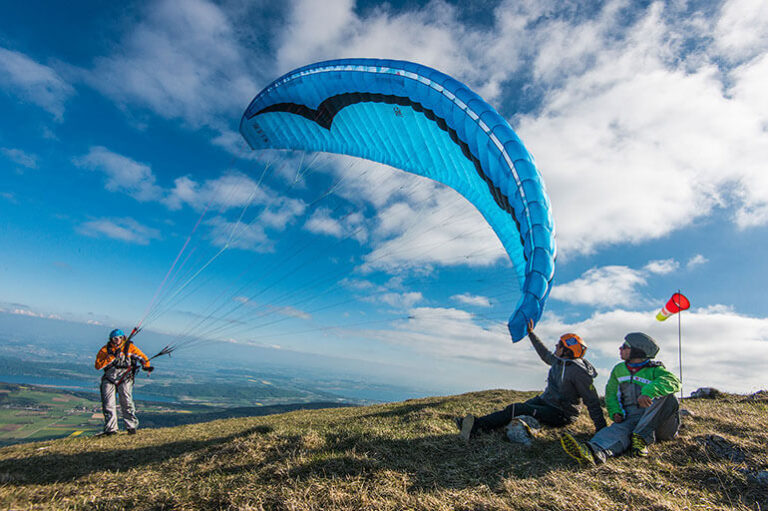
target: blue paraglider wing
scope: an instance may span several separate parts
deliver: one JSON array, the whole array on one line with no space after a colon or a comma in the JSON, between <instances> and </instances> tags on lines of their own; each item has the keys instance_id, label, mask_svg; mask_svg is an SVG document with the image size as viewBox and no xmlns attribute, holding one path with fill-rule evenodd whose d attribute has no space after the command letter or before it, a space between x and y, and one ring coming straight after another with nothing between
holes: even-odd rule
<instances>
[{"instance_id":1,"label":"blue paraglider wing","mask_svg":"<svg viewBox=\"0 0 768 511\"><path fill-rule=\"evenodd\" d=\"M521 294L516 308L508 322L513 341L523 339L528 319L538 322L551 287L556 257L553 222L544 184L531 156L507 122L484 100L460 82L431 68L409 62L372 59L345 59L318 63L297 69L279 78L256 96L242 116L240 131L253 149L290 149L336 153L366 158L441 182L460 193L479 210L500 239L512 262Z\"/></svg>"}]
</instances>

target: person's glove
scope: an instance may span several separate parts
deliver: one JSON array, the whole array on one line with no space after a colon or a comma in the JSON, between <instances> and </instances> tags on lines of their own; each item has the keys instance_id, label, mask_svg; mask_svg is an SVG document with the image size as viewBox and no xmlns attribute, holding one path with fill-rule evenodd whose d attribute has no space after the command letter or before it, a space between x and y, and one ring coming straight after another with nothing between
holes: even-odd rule
<instances>
[{"instance_id":1,"label":"person's glove","mask_svg":"<svg viewBox=\"0 0 768 511\"><path fill-rule=\"evenodd\" d=\"M619 413L614 413L612 418L614 422L619 423L623 422L624 418L623 414Z\"/></svg>"},{"instance_id":2,"label":"person's glove","mask_svg":"<svg viewBox=\"0 0 768 511\"><path fill-rule=\"evenodd\" d=\"M148 373L150 373L155 370L153 366L143 366L142 369Z\"/></svg>"}]
</instances>

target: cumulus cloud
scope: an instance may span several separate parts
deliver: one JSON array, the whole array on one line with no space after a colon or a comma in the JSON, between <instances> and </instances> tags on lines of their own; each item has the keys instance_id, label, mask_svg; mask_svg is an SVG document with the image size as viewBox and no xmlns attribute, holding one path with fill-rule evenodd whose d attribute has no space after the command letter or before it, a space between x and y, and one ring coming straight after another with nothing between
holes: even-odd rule
<instances>
[{"instance_id":1,"label":"cumulus cloud","mask_svg":"<svg viewBox=\"0 0 768 511\"><path fill-rule=\"evenodd\" d=\"M404 293L384 293L378 297L379 300L393 307L402 308L409 308L424 299L421 292L406 292Z\"/></svg>"},{"instance_id":2,"label":"cumulus cloud","mask_svg":"<svg viewBox=\"0 0 768 511\"><path fill-rule=\"evenodd\" d=\"M468 305L480 307L491 307L490 299L484 296L474 295L467 293L456 295L451 297L452 300L457 301L463 304Z\"/></svg>"},{"instance_id":3,"label":"cumulus cloud","mask_svg":"<svg viewBox=\"0 0 768 511\"><path fill-rule=\"evenodd\" d=\"M28 56L19 52L0 47L0 86L13 94L42 108L52 114L57 121L62 121L66 102L75 92L74 88L68 83L52 68L37 62Z\"/></svg>"},{"instance_id":4,"label":"cumulus cloud","mask_svg":"<svg viewBox=\"0 0 768 511\"><path fill-rule=\"evenodd\" d=\"M84 74L89 84L119 104L139 104L167 119L180 118L190 126L225 126L220 117L232 118L239 115L258 89L247 70L259 68L259 55L246 55L238 41L235 28L223 8L204 0L191 0L180 3L168 0L147 4L142 20L128 31L123 41L115 45L116 50L113 54L96 59L92 69Z\"/></svg>"},{"instance_id":5,"label":"cumulus cloud","mask_svg":"<svg viewBox=\"0 0 768 511\"><path fill-rule=\"evenodd\" d=\"M552 298L570 303L614 308L624 306L637 304L641 299L636 288L646 285L646 279L643 273L625 266L607 266L599 268L593 268L585 272L581 277L570 282L554 286L551 293Z\"/></svg>"},{"instance_id":6,"label":"cumulus cloud","mask_svg":"<svg viewBox=\"0 0 768 511\"><path fill-rule=\"evenodd\" d=\"M26 316L30 317L51 319L62 320L61 316L54 314L47 314L33 311L29 309L16 307L9 311L10 314Z\"/></svg>"},{"instance_id":7,"label":"cumulus cloud","mask_svg":"<svg viewBox=\"0 0 768 511\"><path fill-rule=\"evenodd\" d=\"M244 208L257 205L255 214L248 215L246 208L241 211L241 218L236 221L229 220L220 215L212 218L204 222L212 228L210 235L214 245L263 252L270 252L274 250L274 242L267 233L267 229L277 232L283 231L292 224L304 213L306 206L302 201L269 193L269 189L262 187L253 188L246 198L246 192L235 187L236 196L228 195L221 195L221 191L214 192L211 196L224 210L236 205Z\"/></svg>"},{"instance_id":8,"label":"cumulus cloud","mask_svg":"<svg viewBox=\"0 0 768 511\"><path fill-rule=\"evenodd\" d=\"M409 310L409 319L398 322L394 330L367 331L367 335L376 337L385 342L410 346L416 350L446 357L471 359L494 363L511 363L517 367L525 367L526 357L516 360L511 349L512 344L509 340L509 335L502 324L487 327L479 323L471 313L460 309L433 307L417 307Z\"/></svg>"},{"instance_id":9,"label":"cumulus cloud","mask_svg":"<svg viewBox=\"0 0 768 511\"><path fill-rule=\"evenodd\" d=\"M672 259L668 259L664 260L657 260L649 262L643 269L653 274L658 274L662 275L671 273L675 271L679 268L679 264L676 260Z\"/></svg>"},{"instance_id":10,"label":"cumulus cloud","mask_svg":"<svg viewBox=\"0 0 768 511\"><path fill-rule=\"evenodd\" d=\"M332 211L327 208L320 208L315 210L304 226L305 229L316 234L326 235L341 239L349 237L363 243L368 239L368 232L366 228L364 215L360 212L352 211L340 217L335 218Z\"/></svg>"},{"instance_id":11,"label":"cumulus cloud","mask_svg":"<svg viewBox=\"0 0 768 511\"><path fill-rule=\"evenodd\" d=\"M645 305L654 303L652 299L643 296L641 289L648 284L648 280L657 275L666 275L680 269L680 263L674 259L651 261L638 270L626 266L616 265L592 268L588 270L580 277L569 282L554 285L551 294L551 298L573 304L591 306L605 309ZM707 259L700 254L696 254L686 263L685 268L690 269L698 265L706 263Z\"/></svg>"},{"instance_id":12,"label":"cumulus cloud","mask_svg":"<svg viewBox=\"0 0 768 511\"><path fill-rule=\"evenodd\" d=\"M158 200L163 194L162 189L155 184L156 179L150 166L114 152L102 146L96 146L91 148L87 154L74 159L73 162L76 166L103 173L107 179L105 186L109 191L126 193L137 200L142 201Z\"/></svg>"},{"instance_id":13,"label":"cumulus cloud","mask_svg":"<svg viewBox=\"0 0 768 511\"><path fill-rule=\"evenodd\" d=\"M263 225L229 221L219 215L206 221L206 224L211 228L210 234L211 242L216 246L237 248L262 253L268 253L274 251L274 244L266 234Z\"/></svg>"},{"instance_id":14,"label":"cumulus cloud","mask_svg":"<svg viewBox=\"0 0 768 511\"><path fill-rule=\"evenodd\" d=\"M760 0L730 0L722 3L721 11L714 28L714 39L715 45L719 52L731 61L741 61L753 57L768 48L768 8L765 3Z\"/></svg>"},{"instance_id":15,"label":"cumulus cloud","mask_svg":"<svg viewBox=\"0 0 768 511\"><path fill-rule=\"evenodd\" d=\"M0 151L10 160L21 166L32 169L36 169L38 167L37 160L37 156L25 152L19 149L5 148L0 148Z\"/></svg>"},{"instance_id":16,"label":"cumulus cloud","mask_svg":"<svg viewBox=\"0 0 768 511\"><path fill-rule=\"evenodd\" d=\"M270 197L277 193L268 189L244 174L236 172L229 172L215 179L206 180L202 184L187 176L183 176L174 180L174 186L164 199L164 203L171 209L176 210L186 205L201 211L206 207L222 210L245 207L251 204L264 204L270 202Z\"/></svg>"},{"instance_id":17,"label":"cumulus cloud","mask_svg":"<svg viewBox=\"0 0 768 511\"><path fill-rule=\"evenodd\" d=\"M535 65L540 69L535 76L548 91L539 111L519 117L519 133L535 154L546 181L554 209L561 253L594 251L597 246L611 243L636 242L663 236L711 213L716 206L729 205L739 226L763 225L768 219L768 180L763 169L768 153L768 138L765 133L766 110L757 108L767 97L759 77L765 77L760 61L749 61L739 68L719 70L714 54L686 51L677 35L690 30L705 38L709 27L687 24L688 16L666 16L664 3L654 3L629 25L622 25L622 2L607 2L597 18L577 23L547 22L537 27ZM738 10L738 4L727 2L726 11ZM565 40L570 48L563 52Z\"/></svg>"},{"instance_id":18,"label":"cumulus cloud","mask_svg":"<svg viewBox=\"0 0 768 511\"><path fill-rule=\"evenodd\" d=\"M686 269L690 269L700 265L705 264L709 261L707 258L701 254L697 254L689 259L686 265Z\"/></svg>"},{"instance_id":19,"label":"cumulus cloud","mask_svg":"<svg viewBox=\"0 0 768 511\"><path fill-rule=\"evenodd\" d=\"M80 234L92 237L106 237L126 242L142 245L147 245L152 239L160 239L160 231L143 225L131 218L104 218L86 222L79 226L77 230Z\"/></svg>"},{"instance_id":20,"label":"cumulus cloud","mask_svg":"<svg viewBox=\"0 0 768 511\"><path fill-rule=\"evenodd\" d=\"M258 310L255 314L256 317L268 317L275 314L291 318L295 318L304 320L308 320L312 319L311 314L303 310L289 306L280 306L260 303L245 296L235 296L233 300L251 309ZM249 316L254 315L254 313L249 312Z\"/></svg>"},{"instance_id":21,"label":"cumulus cloud","mask_svg":"<svg viewBox=\"0 0 768 511\"><path fill-rule=\"evenodd\" d=\"M375 247L365 258L364 271L375 270L396 271L430 268L435 265L452 266L462 265L473 266L488 266L504 260L508 257L496 235L477 210L452 190L436 187L434 194L419 203L397 202L380 210L377 215L377 224L374 235L377 242Z\"/></svg>"},{"instance_id":22,"label":"cumulus cloud","mask_svg":"<svg viewBox=\"0 0 768 511\"><path fill-rule=\"evenodd\" d=\"M300 0L293 3L285 28L278 39L277 61L280 71L285 72L310 62L335 58L370 57L409 60L434 67L466 82L485 97L491 99L497 97L509 72L517 67L524 47L518 25L526 23L523 19L511 20L509 30L499 31L497 27L472 27L463 22L459 8L443 1L433 1L416 9L408 9L397 12L385 5L371 10L364 17L357 13L355 3L351 0L336 1L331 4L322 4L309 0ZM512 6L515 12L520 12L519 8Z\"/></svg>"}]
</instances>

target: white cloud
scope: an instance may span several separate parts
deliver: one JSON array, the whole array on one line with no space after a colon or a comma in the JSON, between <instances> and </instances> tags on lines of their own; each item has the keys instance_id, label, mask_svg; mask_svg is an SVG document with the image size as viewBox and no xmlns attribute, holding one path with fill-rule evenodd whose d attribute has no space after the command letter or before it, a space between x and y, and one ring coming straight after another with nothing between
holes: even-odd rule
<instances>
[{"instance_id":1,"label":"white cloud","mask_svg":"<svg viewBox=\"0 0 768 511\"><path fill-rule=\"evenodd\" d=\"M491 305L490 301L486 296L473 295L469 293L463 293L465 294L455 295L450 298L463 304L468 305L482 307L490 307Z\"/></svg>"},{"instance_id":2,"label":"white cloud","mask_svg":"<svg viewBox=\"0 0 768 511\"><path fill-rule=\"evenodd\" d=\"M402 308L409 308L424 299L422 293L418 292L392 293L385 293L377 297L379 300L393 307Z\"/></svg>"},{"instance_id":3,"label":"white cloud","mask_svg":"<svg viewBox=\"0 0 768 511\"><path fill-rule=\"evenodd\" d=\"M160 233L158 230L144 226L131 218L104 218L83 223L77 230L81 234L93 237L106 237L130 243L142 245L147 245L152 239L160 239Z\"/></svg>"},{"instance_id":4,"label":"white cloud","mask_svg":"<svg viewBox=\"0 0 768 511\"><path fill-rule=\"evenodd\" d=\"M297 218L303 214L306 208L306 204L301 200L285 197L276 197L271 202L258 217L261 224L274 229L283 229Z\"/></svg>"},{"instance_id":5,"label":"white cloud","mask_svg":"<svg viewBox=\"0 0 768 511\"><path fill-rule=\"evenodd\" d=\"M278 40L277 61L282 72L320 60L361 57L398 59L412 61L431 66L466 82L489 100L495 98L501 90L501 83L520 62L519 58L525 47L519 29L526 21L518 18L509 19L504 32L499 32L497 27L472 27L464 23L459 9L444 1L432 1L421 7L397 12L384 5L370 11L365 18L355 13L355 3L349 0L321 4L312 0L299 0L294 3L285 28ZM499 7L499 14L510 10L525 15L519 7Z\"/></svg>"},{"instance_id":6,"label":"white cloud","mask_svg":"<svg viewBox=\"0 0 768 511\"><path fill-rule=\"evenodd\" d=\"M257 317L267 317L275 314L298 319L308 320L312 319L311 313L289 306L278 306L270 304L261 304L244 296L236 296L233 300L252 309L260 311L253 316Z\"/></svg>"},{"instance_id":7,"label":"white cloud","mask_svg":"<svg viewBox=\"0 0 768 511\"><path fill-rule=\"evenodd\" d=\"M728 205L741 226L758 225L768 221L768 180L763 169L768 156L765 110L757 108L767 95L754 79L750 100L744 88L745 79L737 70L726 76L702 53L685 54L675 36L690 26L673 26L661 3L652 4L634 24L622 28L620 2L609 2L596 20L567 26L560 22L545 22L536 28L536 65L548 71L539 71L540 86L549 89L540 111L520 117L519 134L536 155L553 203L561 253L594 251L597 246L612 243L637 242L662 236L712 212L715 206ZM562 53L564 41L586 41ZM740 192L733 197L727 191L735 186Z\"/></svg>"},{"instance_id":8,"label":"white cloud","mask_svg":"<svg viewBox=\"0 0 768 511\"><path fill-rule=\"evenodd\" d=\"M439 356L455 358L463 358L494 363L510 363L512 367L523 367L532 360L527 357L516 358L505 325L500 324L487 328L479 324L469 312L453 308L418 307L409 310L409 318L398 323L395 330L365 331L367 335L389 343L408 346L418 351L430 353Z\"/></svg>"},{"instance_id":9,"label":"white cloud","mask_svg":"<svg viewBox=\"0 0 768 511\"><path fill-rule=\"evenodd\" d=\"M217 216L206 221L206 224L211 227L210 237L212 242L215 246L237 248L262 253L272 252L274 249L274 244L270 239L261 225L248 223L236 222L231 222L220 216Z\"/></svg>"},{"instance_id":10,"label":"white cloud","mask_svg":"<svg viewBox=\"0 0 768 511\"><path fill-rule=\"evenodd\" d=\"M52 68L41 64L21 53L0 47L0 87L8 90L24 100L32 102L52 114L57 121L62 121L66 102L75 92L73 87L68 83Z\"/></svg>"},{"instance_id":11,"label":"white cloud","mask_svg":"<svg viewBox=\"0 0 768 511\"><path fill-rule=\"evenodd\" d=\"M568 283L555 285L550 293L552 298L570 303L597 306L603 308L616 308L622 306L634 305L642 300L636 288L646 285L646 279L643 273L625 266L607 266L599 268L593 268L587 271L579 278Z\"/></svg>"},{"instance_id":12,"label":"white cloud","mask_svg":"<svg viewBox=\"0 0 768 511\"><path fill-rule=\"evenodd\" d=\"M42 318L51 319L62 320L61 316L54 314L47 314L35 312L29 309L16 307L18 308L11 309L10 314L26 316L38 318Z\"/></svg>"},{"instance_id":13,"label":"white cloud","mask_svg":"<svg viewBox=\"0 0 768 511\"><path fill-rule=\"evenodd\" d=\"M162 195L162 189L155 184L155 176L149 166L122 155L113 152L102 146L90 147L88 154L74 159L73 163L80 167L101 172L106 175L107 179L105 186L107 190L115 192L123 192L140 201L158 200Z\"/></svg>"},{"instance_id":14,"label":"white cloud","mask_svg":"<svg viewBox=\"0 0 768 511\"><path fill-rule=\"evenodd\" d=\"M492 229L476 209L452 190L441 188L419 205L399 202L378 211L378 225L374 234L378 242L374 250L366 255L363 270L377 269L392 272L408 269L427 269L434 265L455 266L459 265L476 266L488 266L507 259L506 253Z\"/></svg>"},{"instance_id":15,"label":"white cloud","mask_svg":"<svg viewBox=\"0 0 768 511\"><path fill-rule=\"evenodd\" d=\"M365 224L365 219L362 213L358 212L352 211L338 218L333 218L333 212L327 208L319 208L313 212L312 216L307 221L304 226L304 229L317 234L328 235L340 239L349 237L363 243L368 239L368 233Z\"/></svg>"},{"instance_id":16,"label":"white cloud","mask_svg":"<svg viewBox=\"0 0 768 511\"><path fill-rule=\"evenodd\" d=\"M85 73L89 84L119 104L139 104L168 119L180 118L193 128L202 125L220 126L223 133L226 125L220 118L232 119L238 117L258 89L248 72L249 69L259 69L259 54L247 55L237 40L237 35L231 21L219 6L204 0L190 0L180 3L168 0L147 4L144 19L131 29L112 55L96 59L93 69Z\"/></svg>"},{"instance_id":17,"label":"white cloud","mask_svg":"<svg viewBox=\"0 0 768 511\"><path fill-rule=\"evenodd\" d=\"M723 2L719 18L714 29L714 39L716 47L725 57L732 61L739 61L753 57L768 48L768 7L763 0L729 0Z\"/></svg>"},{"instance_id":18,"label":"white cloud","mask_svg":"<svg viewBox=\"0 0 768 511\"><path fill-rule=\"evenodd\" d=\"M663 275L671 273L675 271L679 268L679 264L676 260L672 259L668 259L664 260L660 260L650 261L643 269L653 274L658 274Z\"/></svg>"},{"instance_id":19,"label":"white cloud","mask_svg":"<svg viewBox=\"0 0 768 511\"><path fill-rule=\"evenodd\" d=\"M235 207L243 208L240 213L241 220L235 221L228 220L222 216L217 216L206 221L207 225L211 226L211 237L214 245L263 252L270 252L274 250L274 243L267 233L267 229L278 232L283 231L296 221L305 212L306 204L300 200L279 195L265 186L259 185L245 176L232 174L207 182L202 187L188 178L176 179L176 187L169 202L178 204L182 201L199 208L206 202L225 210Z\"/></svg>"},{"instance_id":20,"label":"white cloud","mask_svg":"<svg viewBox=\"0 0 768 511\"><path fill-rule=\"evenodd\" d=\"M20 315L32 317L41 317L39 318L45 317L45 316L39 313L34 312L28 309L15 308L13 309L12 309L10 313L16 315Z\"/></svg>"},{"instance_id":21,"label":"white cloud","mask_svg":"<svg viewBox=\"0 0 768 511\"><path fill-rule=\"evenodd\" d=\"M169 208L175 210L180 208L185 204L195 209L202 211L206 206L213 209L226 210L233 208L243 208L251 204L268 204L276 201L270 198L278 194L241 173L235 172L229 172L215 179L207 180L201 184L187 176L177 178L174 182L174 187L163 201Z\"/></svg>"},{"instance_id":22,"label":"white cloud","mask_svg":"<svg viewBox=\"0 0 768 511\"><path fill-rule=\"evenodd\" d=\"M38 168L37 159L35 155L27 153L19 149L5 148L0 148L0 151L10 160L27 168L34 169Z\"/></svg>"},{"instance_id":23,"label":"white cloud","mask_svg":"<svg viewBox=\"0 0 768 511\"><path fill-rule=\"evenodd\" d=\"M697 254L691 258L686 264L686 268L688 269L710 262L707 258L701 254Z\"/></svg>"}]
</instances>

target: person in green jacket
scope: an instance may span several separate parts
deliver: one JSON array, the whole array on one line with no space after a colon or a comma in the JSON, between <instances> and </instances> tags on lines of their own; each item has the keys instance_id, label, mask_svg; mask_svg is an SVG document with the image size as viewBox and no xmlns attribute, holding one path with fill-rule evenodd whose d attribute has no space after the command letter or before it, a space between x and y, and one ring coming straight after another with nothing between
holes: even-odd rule
<instances>
[{"instance_id":1,"label":"person in green jacket","mask_svg":"<svg viewBox=\"0 0 768 511\"><path fill-rule=\"evenodd\" d=\"M681 387L681 382L674 374L667 370L661 362L652 360L660 350L654 339L644 333L636 332L625 335L625 343L620 347L620 355L623 362L614 367L607 383L605 399L609 417L613 420L613 424L601 430L586 443L581 443L568 433L562 434L560 438L563 450L581 464L588 465L605 462L609 457L616 456L628 450L635 456L648 456L648 446L658 440L670 440L676 436L679 428L679 404L675 394Z\"/></svg>"}]
</instances>

